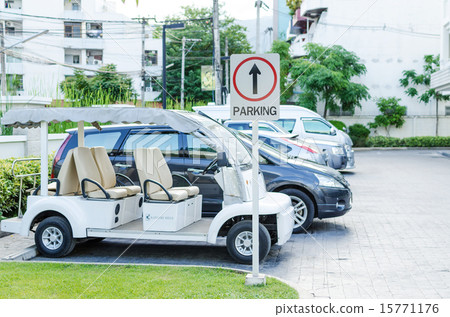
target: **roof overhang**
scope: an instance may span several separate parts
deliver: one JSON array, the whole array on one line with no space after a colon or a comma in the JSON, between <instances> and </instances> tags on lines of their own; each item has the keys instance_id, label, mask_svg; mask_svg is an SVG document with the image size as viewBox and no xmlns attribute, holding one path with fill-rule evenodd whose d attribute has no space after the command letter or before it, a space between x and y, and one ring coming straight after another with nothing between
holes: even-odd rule
<instances>
[{"instance_id":1,"label":"roof overhang","mask_svg":"<svg viewBox=\"0 0 450 317\"><path fill-rule=\"evenodd\" d=\"M1 120L2 124L8 127L32 128L40 126L41 122L55 123L64 122L89 122L98 128L100 123L104 123L108 122L120 124L127 123L159 124L164 125L168 125L173 128L184 133L189 133L195 131L201 127L200 123L184 115L180 112L160 109L156 108L95 108L88 107L84 108L39 108L14 109L5 113Z\"/></svg>"}]
</instances>

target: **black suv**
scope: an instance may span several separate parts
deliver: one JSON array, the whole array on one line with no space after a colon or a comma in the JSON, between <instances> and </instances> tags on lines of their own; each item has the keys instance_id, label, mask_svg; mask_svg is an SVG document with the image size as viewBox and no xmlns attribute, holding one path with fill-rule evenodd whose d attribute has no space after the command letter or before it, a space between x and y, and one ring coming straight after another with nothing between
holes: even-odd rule
<instances>
[{"instance_id":1,"label":"black suv","mask_svg":"<svg viewBox=\"0 0 450 317\"><path fill-rule=\"evenodd\" d=\"M105 147L116 172L126 175L139 185L138 177L133 156L134 148L156 147L160 148L173 174L178 174L184 176L196 186L198 186L203 197L203 206L202 211L204 216L212 216L222 209L223 193L214 176L215 168L207 169L208 165L216 158L217 153L194 134L184 134L167 126L145 125L122 125L118 126L104 126L101 131L94 128L85 128L85 147L100 146ZM293 232L301 232L310 226L314 217L322 219L344 215L351 207L351 191L348 183L340 173L330 168L301 160L292 160L267 145L263 145L260 152L260 168L263 173L268 191L281 192L289 195L296 210L297 224ZM52 177L56 177L68 151L77 146L77 129L68 130L69 135L56 154L53 164ZM245 136L239 136L247 147L252 147ZM174 186L185 186L179 183L179 177L174 177Z\"/></svg>"}]
</instances>

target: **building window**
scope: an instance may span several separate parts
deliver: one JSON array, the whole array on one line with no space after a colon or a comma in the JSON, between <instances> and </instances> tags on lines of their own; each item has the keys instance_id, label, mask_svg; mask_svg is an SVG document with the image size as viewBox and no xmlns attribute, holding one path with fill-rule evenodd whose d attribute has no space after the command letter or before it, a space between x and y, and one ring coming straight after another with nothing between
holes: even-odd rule
<instances>
[{"instance_id":1,"label":"building window","mask_svg":"<svg viewBox=\"0 0 450 317\"><path fill-rule=\"evenodd\" d=\"M446 116L450 116L450 106L446 106L445 109L445 114Z\"/></svg>"},{"instance_id":2,"label":"building window","mask_svg":"<svg viewBox=\"0 0 450 317\"><path fill-rule=\"evenodd\" d=\"M329 115L332 116L353 116L353 112L350 110L343 110L340 108L337 110L329 110Z\"/></svg>"},{"instance_id":3,"label":"building window","mask_svg":"<svg viewBox=\"0 0 450 317\"><path fill-rule=\"evenodd\" d=\"M156 50L146 50L145 53L145 65L148 66L153 66L158 64L158 51Z\"/></svg>"},{"instance_id":4,"label":"building window","mask_svg":"<svg viewBox=\"0 0 450 317\"><path fill-rule=\"evenodd\" d=\"M161 86L158 82L156 77L150 76L151 77L147 77L145 81L145 91L148 92L157 92L161 91Z\"/></svg>"},{"instance_id":5,"label":"building window","mask_svg":"<svg viewBox=\"0 0 450 317\"><path fill-rule=\"evenodd\" d=\"M102 65L103 63L103 51L101 50L86 50L86 63L89 65Z\"/></svg>"},{"instance_id":6,"label":"building window","mask_svg":"<svg viewBox=\"0 0 450 317\"><path fill-rule=\"evenodd\" d=\"M6 62L9 63L21 63L22 61L23 60L19 57L18 57L22 50L20 49L14 48L9 50L14 52L10 53L6 53L12 55L6 55Z\"/></svg>"},{"instance_id":7,"label":"building window","mask_svg":"<svg viewBox=\"0 0 450 317\"><path fill-rule=\"evenodd\" d=\"M102 23L87 23L86 26L86 35L90 38L101 38L103 34Z\"/></svg>"},{"instance_id":8,"label":"building window","mask_svg":"<svg viewBox=\"0 0 450 317\"><path fill-rule=\"evenodd\" d=\"M5 8L10 9L22 9L22 0L5 0Z\"/></svg>"},{"instance_id":9,"label":"building window","mask_svg":"<svg viewBox=\"0 0 450 317\"><path fill-rule=\"evenodd\" d=\"M81 60L81 50L67 49L65 49L65 63L68 64L80 64Z\"/></svg>"},{"instance_id":10,"label":"building window","mask_svg":"<svg viewBox=\"0 0 450 317\"><path fill-rule=\"evenodd\" d=\"M80 11L81 9L81 0L64 0L64 10L71 11Z\"/></svg>"},{"instance_id":11,"label":"building window","mask_svg":"<svg viewBox=\"0 0 450 317\"><path fill-rule=\"evenodd\" d=\"M64 22L64 33L66 38L81 38L81 22Z\"/></svg>"},{"instance_id":12,"label":"building window","mask_svg":"<svg viewBox=\"0 0 450 317\"><path fill-rule=\"evenodd\" d=\"M13 74L6 74L6 81L7 91L10 93L14 95L15 94L19 91L23 91L23 75ZM0 80L0 86L1 84L1 78Z\"/></svg>"},{"instance_id":13,"label":"building window","mask_svg":"<svg viewBox=\"0 0 450 317\"><path fill-rule=\"evenodd\" d=\"M5 31L6 35L15 36L20 36L22 33L22 22L20 21L5 21L4 23L5 27ZM3 23L0 23L0 33L3 33Z\"/></svg>"}]
</instances>

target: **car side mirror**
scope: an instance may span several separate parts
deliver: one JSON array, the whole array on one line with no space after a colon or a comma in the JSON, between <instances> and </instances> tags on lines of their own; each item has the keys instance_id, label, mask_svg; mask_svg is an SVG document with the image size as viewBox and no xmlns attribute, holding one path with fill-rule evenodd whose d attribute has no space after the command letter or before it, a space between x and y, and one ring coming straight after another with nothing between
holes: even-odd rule
<instances>
[{"instance_id":1,"label":"car side mirror","mask_svg":"<svg viewBox=\"0 0 450 317\"><path fill-rule=\"evenodd\" d=\"M229 165L229 164L226 153L224 152L220 152L218 153L217 154L217 166L220 167L225 167Z\"/></svg>"},{"instance_id":2,"label":"car side mirror","mask_svg":"<svg viewBox=\"0 0 450 317\"><path fill-rule=\"evenodd\" d=\"M348 129L345 127L343 127L342 130L346 133L348 133Z\"/></svg>"},{"instance_id":3,"label":"car side mirror","mask_svg":"<svg viewBox=\"0 0 450 317\"><path fill-rule=\"evenodd\" d=\"M335 136L337 133L335 129L331 129L330 134L330 135Z\"/></svg>"}]
</instances>

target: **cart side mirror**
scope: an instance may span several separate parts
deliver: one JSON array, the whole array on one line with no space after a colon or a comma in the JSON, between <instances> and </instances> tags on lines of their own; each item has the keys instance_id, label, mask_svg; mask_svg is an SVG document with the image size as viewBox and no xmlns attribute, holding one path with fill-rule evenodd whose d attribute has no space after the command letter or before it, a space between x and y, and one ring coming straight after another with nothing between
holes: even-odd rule
<instances>
[{"instance_id":1,"label":"cart side mirror","mask_svg":"<svg viewBox=\"0 0 450 317\"><path fill-rule=\"evenodd\" d=\"M226 153L224 152L218 152L217 155L217 166L220 167L225 167L229 165L229 164Z\"/></svg>"}]
</instances>

